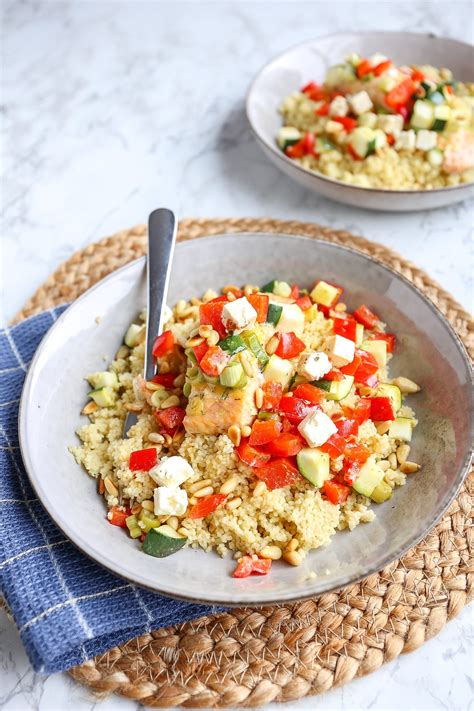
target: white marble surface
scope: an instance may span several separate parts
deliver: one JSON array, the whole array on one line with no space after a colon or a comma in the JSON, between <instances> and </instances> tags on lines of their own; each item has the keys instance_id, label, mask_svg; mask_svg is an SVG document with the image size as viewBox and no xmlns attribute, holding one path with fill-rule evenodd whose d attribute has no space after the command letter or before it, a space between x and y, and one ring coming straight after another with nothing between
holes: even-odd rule
<instances>
[{"instance_id":1,"label":"white marble surface","mask_svg":"<svg viewBox=\"0 0 474 711\"><path fill-rule=\"evenodd\" d=\"M145 221L149 211L160 204L172 207L182 216L271 216L315 221L350 230L389 245L427 270L468 308L472 306L472 204L464 203L446 210L398 216L350 209L313 196L284 177L264 158L248 132L243 110L243 98L251 77L270 57L294 43L328 32L351 29L397 29L433 32L470 41L472 32L472 4L465 2L248 2L37 2L2 2L4 158L3 162L4 218L2 234L2 323L8 321L57 264L79 248L121 228ZM317 698L290 704L292 709L467 709L472 704L473 612L467 610L418 651L385 666L373 675ZM39 677L32 672L13 626L2 616L0 632L0 706L5 709L93 709L97 701L65 675ZM96 706L103 711L130 711L140 705L114 696Z\"/></svg>"}]
</instances>

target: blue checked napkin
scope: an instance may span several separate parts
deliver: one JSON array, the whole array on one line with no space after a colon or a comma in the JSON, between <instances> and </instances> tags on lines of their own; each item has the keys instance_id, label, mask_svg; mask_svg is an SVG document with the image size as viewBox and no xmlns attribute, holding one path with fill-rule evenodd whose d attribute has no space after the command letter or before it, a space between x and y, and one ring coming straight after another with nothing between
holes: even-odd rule
<instances>
[{"instance_id":1,"label":"blue checked napkin","mask_svg":"<svg viewBox=\"0 0 474 711\"><path fill-rule=\"evenodd\" d=\"M172 625L218 611L216 608L173 600L142 589L114 576L82 555L63 535L46 513L30 484L24 468L19 448L17 421L20 395L28 366L43 336L57 318L68 307L62 306L26 320L10 329L0 330L0 575L1 589L15 621L28 655L36 671L47 673L62 671L81 663L121 643L157 628Z\"/></svg>"}]
</instances>

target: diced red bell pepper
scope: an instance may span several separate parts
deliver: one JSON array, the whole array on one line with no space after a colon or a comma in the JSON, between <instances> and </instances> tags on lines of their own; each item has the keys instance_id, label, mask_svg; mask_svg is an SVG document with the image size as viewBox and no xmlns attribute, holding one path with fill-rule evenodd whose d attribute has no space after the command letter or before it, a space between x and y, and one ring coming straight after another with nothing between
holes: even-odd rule
<instances>
[{"instance_id":1,"label":"diced red bell pepper","mask_svg":"<svg viewBox=\"0 0 474 711\"><path fill-rule=\"evenodd\" d=\"M300 398L292 396L294 397L282 397L279 406L279 410L292 424L298 424L311 412L313 412L316 406L308 403Z\"/></svg>"},{"instance_id":2,"label":"diced red bell pepper","mask_svg":"<svg viewBox=\"0 0 474 711\"><path fill-rule=\"evenodd\" d=\"M387 352L391 354L394 350L396 342L396 338L394 334L390 333L385 333L377 331L374 331L369 338L372 340L382 340L386 342L387 346Z\"/></svg>"},{"instance_id":3,"label":"diced red bell pepper","mask_svg":"<svg viewBox=\"0 0 474 711\"><path fill-rule=\"evenodd\" d=\"M269 300L269 296L262 294L250 294L247 298L249 302L253 307L257 313L257 323L264 323L266 320L268 310Z\"/></svg>"},{"instance_id":4,"label":"diced red bell pepper","mask_svg":"<svg viewBox=\"0 0 474 711\"><path fill-rule=\"evenodd\" d=\"M168 430L172 430L181 426L185 416L185 410L178 406L174 406L155 411L155 416L159 423Z\"/></svg>"},{"instance_id":5,"label":"diced red bell pepper","mask_svg":"<svg viewBox=\"0 0 474 711\"><path fill-rule=\"evenodd\" d=\"M324 102L319 108L315 109L315 114L318 116L327 116L329 112L329 108L330 106L329 102Z\"/></svg>"},{"instance_id":6,"label":"diced red bell pepper","mask_svg":"<svg viewBox=\"0 0 474 711\"><path fill-rule=\"evenodd\" d=\"M370 403L368 399L360 399L354 408L343 407L344 414L349 418L354 420L359 426L364 422L369 419L370 415Z\"/></svg>"},{"instance_id":7,"label":"diced red bell pepper","mask_svg":"<svg viewBox=\"0 0 474 711\"><path fill-rule=\"evenodd\" d=\"M295 358L303 352L306 346L304 342L295 335L292 331L288 333L281 333L277 347L274 353L281 358L286 359Z\"/></svg>"},{"instance_id":8,"label":"diced red bell pepper","mask_svg":"<svg viewBox=\"0 0 474 711\"><path fill-rule=\"evenodd\" d=\"M385 102L388 107L397 111L403 106L407 104L416 90L417 86L412 78L408 77L393 89L385 95Z\"/></svg>"},{"instance_id":9,"label":"diced red bell pepper","mask_svg":"<svg viewBox=\"0 0 474 711\"><path fill-rule=\"evenodd\" d=\"M369 449L362 444L355 442L347 442L344 451L344 457L352 463L361 464L365 463L369 457L371 453Z\"/></svg>"},{"instance_id":10,"label":"diced red bell pepper","mask_svg":"<svg viewBox=\"0 0 474 711\"><path fill-rule=\"evenodd\" d=\"M286 417L282 417L282 433L289 433L296 434L298 433L297 426L289 421Z\"/></svg>"},{"instance_id":11,"label":"diced red bell pepper","mask_svg":"<svg viewBox=\"0 0 474 711\"><path fill-rule=\"evenodd\" d=\"M393 134L386 134L387 143L391 146L394 145L396 140Z\"/></svg>"},{"instance_id":12,"label":"diced red bell pepper","mask_svg":"<svg viewBox=\"0 0 474 711\"><path fill-rule=\"evenodd\" d=\"M159 358L163 356L174 348L174 338L171 330L165 331L155 339L153 346L152 353L154 357Z\"/></svg>"},{"instance_id":13,"label":"diced red bell pepper","mask_svg":"<svg viewBox=\"0 0 474 711\"><path fill-rule=\"evenodd\" d=\"M419 70L416 69L412 71L412 75L411 76L412 80L417 82L421 82L424 80L425 76L423 72Z\"/></svg>"},{"instance_id":14,"label":"diced red bell pepper","mask_svg":"<svg viewBox=\"0 0 474 711\"><path fill-rule=\"evenodd\" d=\"M377 77L380 76L392 66L392 61L390 60L385 60L376 65L373 69L373 72Z\"/></svg>"},{"instance_id":15,"label":"diced red bell pepper","mask_svg":"<svg viewBox=\"0 0 474 711\"><path fill-rule=\"evenodd\" d=\"M339 368L340 372L346 375L354 375L358 368L362 364L362 360L356 353L352 362L346 365Z\"/></svg>"},{"instance_id":16,"label":"diced red bell pepper","mask_svg":"<svg viewBox=\"0 0 474 711\"><path fill-rule=\"evenodd\" d=\"M192 508L188 514L188 518L195 519L204 518L217 509L218 507L226 498L226 494L213 494L209 496L201 498Z\"/></svg>"},{"instance_id":17,"label":"diced red bell pepper","mask_svg":"<svg viewBox=\"0 0 474 711\"><path fill-rule=\"evenodd\" d=\"M290 298L296 300L299 298L300 290L298 286L299 285L293 284L291 287Z\"/></svg>"},{"instance_id":18,"label":"diced red bell pepper","mask_svg":"<svg viewBox=\"0 0 474 711\"><path fill-rule=\"evenodd\" d=\"M344 482L350 486L353 486L359 475L360 471L360 464L344 459L341 474L342 472Z\"/></svg>"},{"instance_id":19,"label":"diced red bell pepper","mask_svg":"<svg viewBox=\"0 0 474 711\"><path fill-rule=\"evenodd\" d=\"M353 118L345 116L337 116L332 118L332 120L342 125L345 131L349 133L353 131L357 126L357 120Z\"/></svg>"},{"instance_id":20,"label":"diced red bell pepper","mask_svg":"<svg viewBox=\"0 0 474 711\"><path fill-rule=\"evenodd\" d=\"M367 75L373 71L373 67L368 59L364 59L357 65L356 69L356 73L358 78L361 78Z\"/></svg>"},{"instance_id":21,"label":"diced red bell pepper","mask_svg":"<svg viewBox=\"0 0 474 711\"><path fill-rule=\"evenodd\" d=\"M344 448L346 444L346 438L342 436L338 433L336 433L329 438L320 448L323 452L328 453L331 459L336 459L343 454Z\"/></svg>"},{"instance_id":22,"label":"diced red bell pepper","mask_svg":"<svg viewBox=\"0 0 474 711\"><path fill-rule=\"evenodd\" d=\"M248 577L253 574L265 575L268 574L271 568L272 560L268 559L259 558L256 560L251 556L244 556L238 560L237 566L232 575L235 578L243 578Z\"/></svg>"},{"instance_id":23,"label":"diced red bell pepper","mask_svg":"<svg viewBox=\"0 0 474 711\"><path fill-rule=\"evenodd\" d=\"M292 460L287 458L272 459L263 467L256 470L255 475L261 480L265 482L269 490L285 487L293 484L301 478L299 471Z\"/></svg>"},{"instance_id":24,"label":"diced red bell pepper","mask_svg":"<svg viewBox=\"0 0 474 711\"><path fill-rule=\"evenodd\" d=\"M352 419L342 418L335 422L337 428L340 435L347 438L352 435L357 435L358 431L358 425L356 421Z\"/></svg>"},{"instance_id":25,"label":"diced red bell pepper","mask_svg":"<svg viewBox=\"0 0 474 711\"><path fill-rule=\"evenodd\" d=\"M313 133L309 132L306 132L302 140L303 141L303 145L304 153L308 155L312 154L314 150L315 141L315 137Z\"/></svg>"},{"instance_id":26,"label":"diced red bell pepper","mask_svg":"<svg viewBox=\"0 0 474 711\"><path fill-rule=\"evenodd\" d=\"M335 381L339 382L339 381L343 380L343 374L338 370L333 369L326 373L323 377L323 379L331 381Z\"/></svg>"},{"instance_id":27,"label":"diced red bell pepper","mask_svg":"<svg viewBox=\"0 0 474 711\"><path fill-rule=\"evenodd\" d=\"M282 396L283 390L282 384L273 381L269 381L264 383L262 387L264 394L263 399L262 410L267 411L272 411L277 410Z\"/></svg>"},{"instance_id":28,"label":"diced red bell pepper","mask_svg":"<svg viewBox=\"0 0 474 711\"><path fill-rule=\"evenodd\" d=\"M307 401L313 405L319 404L324 399L325 395L323 390L309 383L303 383L298 385L294 391L294 397Z\"/></svg>"},{"instance_id":29,"label":"diced red bell pepper","mask_svg":"<svg viewBox=\"0 0 474 711\"><path fill-rule=\"evenodd\" d=\"M143 449L132 452L129 459L129 468L133 471L148 471L157 464L157 451L155 447L151 448Z\"/></svg>"},{"instance_id":30,"label":"diced red bell pepper","mask_svg":"<svg viewBox=\"0 0 474 711\"><path fill-rule=\"evenodd\" d=\"M271 442L277 438L281 431L281 422L274 420L269 420L265 421L255 420L253 424L249 440L249 444L252 446L260 446Z\"/></svg>"},{"instance_id":31,"label":"diced red bell pepper","mask_svg":"<svg viewBox=\"0 0 474 711\"><path fill-rule=\"evenodd\" d=\"M354 342L356 341L356 332L357 322L352 318L349 319L345 318L336 317L333 321L333 330L335 334L342 336Z\"/></svg>"},{"instance_id":32,"label":"diced red bell pepper","mask_svg":"<svg viewBox=\"0 0 474 711\"><path fill-rule=\"evenodd\" d=\"M227 304L227 298L223 296L204 304L201 304L199 308L200 324L203 325L211 325L213 329L217 331L221 339L225 337L227 330L222 321L222 312L226 302Z\"/></svg>"},{"instance_id":33,"label":"diced red bell pepper","mask_svg":"<svg viewBox=\"0 0 474 711\"><path fill-rule=\"evenodd\" d=\"M240 460L249 466L255 468L264 467L270 459L270 454L251 446L246 439L242 439L240 444L235 450Z\"/></svg>"},{"instance_id":34,"label":"diced red bell pepper","mask_svg":"<svg viewBox=\"0 0 474 711\"><path fill-rule=\"evenodd\" d=\"M127 508L123 510L117 506L114 506L109 509L107 517L108 522L113 525L123 528L126 528L126 518L131 515L131 509ZM109 514L111 515L109 519Z\"/></svg>"},{"instance_id":35,"label":"diced red bell pepper","mask_svg":"<svg viewBox=\"0 0 474 711\"><path fill-rule=\"evenodd\" d=\"M306 94L311 100L315 101L319 101L325 98L325 91L322 86L319 85L314 82L310 82L304 86L301 90L301 92Z\"/></svg>"},{"instance_id":36,"label":"diced red bell pepper","mask_svg":"<svg viewBox=\"0 0 474 711\"><path fill-rule=\"evenodd\" d=\"M365 305L361 305L358 309L354 311L354 316L357 321L362 324L365 328L369 329L373 329L380 319L377 315L373 312Z\"/></svg>"},{"instance_id":37,"label":"diced red bell pepper","mask_svg":"<svg viewBox=\"0 0 474 711\"><path fill-rule=\"evenodd\" d=\"M287 146L284 151L287 156L291 158L302 158L305 154L305 149L304 144L302 139L296 143L292 145Z\"/></svg>"},{"instance_id":38,"label":"diced red bell pepper","mask_svg":"<svg viewBox=\"0 0 474 711\"><path fill-rule=\"evenodd\" d=\"M275 439L268 444L266 448L270 454L276 457L284 457L295 456L305 445L305 444L301 437L297 434L293 434L289 432L283 432Z\"/></svg>"},{"instance_id":39,"label":"diced red bell pepper","mask_svg":"<svg viewBox=\"0 0 474 711\"><path fill-rule=\"evenodd\" d=\"M296 299L296 304L300 307L302 311L306 311L307 310L312 306L312 301L308 294L303 296Z\"/></svg>"},{"instance_id":40,"label":"diced red bell pepper","mask_svg":"<svg viewBox=\"0 0 474 711\"><path fill-rule=\"evenodd\" d=\"M326 480L323 485L322 490L325 495L329 501L335 505L344 503L347 499L350 493L350 487L338 483L334 481Z\"/></svg>"},{"instance_id":41,"label":"diced red bell pepper","mask_svg":"<svg viewBox=\"0 0 474 711\"><path fill-rule=\"evenodd\" d=\"M395 415L392 403L389 397L376 397L372 398L368 398L370 405L370 418L374 421L386 421L395 419Z\"/></svg>"},{"instance_id":42,"label":"diced red bell pepper","mask_svg":"<svg viewBox=\"0 0 474 711\"><path fill-rule=\"evenodd\" d=\"M206 353L209 347L206 341L204 340L203 342L193 347L193 351L195 356L198 363L200 363L202 359Z\"/></svg>"},{"instance_id":43,"label":"diced red bell pepper","mask_svg":"<svg viewBox=\"0 0 474 711\"><path fill-rule=\"evenodd\" d=\"M176 373L166 373L162 374L157 374L152 377L151 382L162 385L167 389L173 388L173 384L175 379L176 379L177 375Z\"/></svg>"},{"instance_id":44,"label":"diced red bell pepper","mask_svg":"<svg viewBox=\"0 0 474 711\"><path fill-rule=\"evenodd\" d=\"M348 152L354 160L359 161L363 160L363 157L359 155L353 147L350 141L347 145L347 150Z\"/></svg>"},{"instance_id":45,"label":"diced red bell pepper","mask_svg":"<svg viewBox=\"0 0 474 711\"><path fill-rule=\"evenodd\" d=\"M207 375L211 377L216 377L222 372L230 359L230 356L222 349L217 345L209 347L199 363L201 370Z\"/></svg>"},{"instance_id":46,"label":"diced red bell pepper","mask_svg":"<svg viewBox=\"0 0 474 711\"><path fill-rule=\"evenodd\" d=\"M360 364L359 365L354 373L355 382L370 386L371 388L374 378L373 378L378 370L378 365L374 356L370 353L361 349L356 349L355 354L360 360Z\"/></svg>"}]
</instances>

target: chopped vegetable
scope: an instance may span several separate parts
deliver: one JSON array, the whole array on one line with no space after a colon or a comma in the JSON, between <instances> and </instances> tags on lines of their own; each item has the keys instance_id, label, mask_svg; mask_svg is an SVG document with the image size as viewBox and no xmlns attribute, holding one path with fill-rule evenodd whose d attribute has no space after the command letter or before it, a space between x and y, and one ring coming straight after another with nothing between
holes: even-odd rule
<instances>
[{"instance_id":1,"label":"chopped vegetable","mask_svg":"<svg viewBox=\"0 0 474 711\"><path fill-rule=\"evenodd\" d=\"M126 528L127 526L126 519L132 514L129 508L124 509L118 506L114 506L109 509L107 517L109 523L122 528Z\"/></svg>"},{"instance_id":2,"label":"chopped vegetable","mask_svg":"<svg viewBox=\"0 0 474 711\"><path fill-rule=\"evenodd\" d=\"M387 345L387 353L391 353L394 351L396 340L395 334L380 332L375 330L370 336L371 339L378 340L383 340Z\"/></svg>"},{"instance_id":3,"label":"chopped vegetable","mask_svg":"<svg viewBox=\"0 0 474 711\"><path fill-rule=\"evenodd\" d=\"M252 446L258 446L266 444L274 440L279 436L281 429L281 423L274 420L262 421L256 420L253 424L251 433L249 439L249 444Z\"/></svg>"},{"instance_id":4,"label":"chopped vegetable","mask_svg":"<svg viewBox=\"0 0 474 711\"><path fill-rule=\"evenodd\" d=\"M222 314L224 307L227 302L227 297L218 297L219 300L214 300L204 304L201 304L199 308L200 321L201 325L211 325L214 330L218 333L221 339L222 339L226 336L227 330L222 321Z\"/></svg>"},{"instance_id":5,"label":"chopped vegetable","mask_svg":"<svg viewBox=\"0 0 474 711\"><path fill-rule=\"evenodd\" d=\"M237 353L246 349L246 345L242 338L238 335L229 335L224 339L219 341L218 346L230 356L237 354Z\"/></svg>"},{"instance_id":6,"label":"chopped vegetable","mask_svg":"<svg viewBox=\"0 0 474 711\"><path fill-rule=\"evenodd\" d=\"M292 424L299 424L309 413L314 411L315 405L310 404L304 400L294 396L292 397L282 397L279 406L279 410Z\"/></svg>"},{"instance_id":7,"label":"chopped vegetable","mask_svg":"<svg viewBox=\"0 0 474 711\"><path fill-rule=\"evenodd\" d=\"M365 305L361 305L358 309L354 311L354 316L357 321L362 324L365 328L369 329L373 329L379 321L379 317L375 314Z\"/></svg>"},{"instance_id":8,"label":"chopped vegetable","mask_svg":"<svg viewBox=\"0 0 474 711\"><path fill-rule=\"evenodd\" d=\"M188 518L195 519L203 518L215 511L218 507L227 497L225 494L213 494L209 496L201 498L192 508L188 514Z\"/></svg>"},{"instance_id":9,"label":"chopped vegetable","mask_svg":"<svg viewBox=\"0 0 474 711\"><path fill-rule=\"evenodd\" d=\"M156 374L151 378L151 382L162 385L167 389L173 388L174 381L177 376L175 373L167 373L163 374Z\"/></svg>"},{"instance_id":10,"label":"chopped vegetable","mask_svg":"<svg viewBox=\"0 0 474 711\"><path fill-rule=\"evenodd\" d=\"M181 426L185 416L185 410L178 406L173 406L155 412L155 415L158 421L168 430L173 430Z\"/></svg>"},{"instance_id":11,"label":"chopped vegetable","mask_svg":"<svg viewBox=\"0 0 474 711\"><path fill-rule=\"evenodd\" d=\"M300 473L293 461L287 458L272 459L265 465L255 471L256 476L266 484L269 490L290 486L300 479Z\"/></svg>"},{"instance_id":12,"label":"chopped vegetable","mask_svg":"<svg viewBox=\"0 0 474 711\"><path fill-rule=\"evenodd\" d=\"M333 323L333 329L334 333L355 342L356 340L356 331L357 323L353 318L349 318L335 317Z\"/></svg>"},{"instance_id":13,"label":"chopped vegetable","mask_svg":"<svg viewBox=\"0 0 474 711\"><path fill-rule=\"evenodd\" d=\"M147 554L155 557L162 558L166 557L175 553L183 547L187 543L187 538L180 535L170 526L165 524L156 528L152 528L147 534L143 542L143 551Z\"/></svg>"},{"instance_id":14,"label":"chopped vegetable","mask_svg":"<svg viewBox=\"0 0 474 711\"><path fill-rule=\"evenodd\" d=\"M153 346L152 353L154 357L159 358L165 355L169 352L173 350L174 346L174 338L172 332L169 330L165 331L155 339Z\"/></svg>"},{"instance_id":15,"label":"chopped vegetable","mask_svg":"<svg viewBox=\"0 0 474 711\"><path fill-rule=\"evenodd\" d=\"M157 451L155 447L153 447L132 452L129 461L129 468L133 471L147 471L157 464Z\"/></svg>"},{"instance_id":16,"label":"chopped vegetable","mask_svg":"<svg viewBox=\"0 0 474 711\"><path fill-rule=\"evenodd\" d=\"M374 421L386 421L395 419L395 414L390 397L375 397L367 399L370 404L370 418Z\"/></svg>"},{"instance_id":17,"label":"chopped vegetable","mask_svg":"<svg viewBox=\"0 0 474 711\"><path fill-rule=\"evenodd\" d=\"M278 345L275 354L281 358L286 359L296 358L300 353L304 351L306 346L303 341L296 336L292 331L288 333L281 333L280 336Z\"/></svg>"},{"instance_id":18,"label":"chopped vegetable","mask_svg":"<svg viewBox=\"0 0 474 711\"><path fill-rule=\"evenodd\" d=\"M210 346L201 360L199 365L202 371L209 376L216 377L220 375L229 361L229 356L220 346L216 345L217 346Z\"/></svg>"},{"instance_id":19,"label":"chopped vegetable","mask_svg":"<svg viewBox=\"0 0 474 711\"><path fill-rule=\"evenodd\" d=\"M240 444L235 450L240 460L249 466L255 468L264 467L270 459L270 454L251 446L246 439L242 439Z\"/></svg>"},{"instance_id":20,"label":"chopped vegetable","mask_svg":"<svg viewBox=\"0 0 474 711\"><path fill-rule=\"evenodd\" d=\"M248 577L253 574L264 575L269 574L272 562L271 559L255 558L251 556L244 556L238 560L237 566L232 575L235 578L243 578Z\"/></svg>"},{"instance_id":21,"label":"chopped vegetable","mask_svg":"<svg viewBox=\"0 0 474 711\"><path fill-rule=\"evenodd\" d=\"M267 445L266 449L272 456L281 457L287 457L297 455L305 444L301 437L297 434L293 434L288 432L284 432L280 434Z\"/></svg>"},{"instance_id":22,"label":"chopped vegetable","mask_svg":"<svg viewBox=\"0 0 474 711\"><path fill-rule=\"evenodd\" d=\"M264 393L263 400L262 409L266 411L272 411L277 409L279 405L282 395L283 391L283 387L281 383L272 381L267 381L262 385L263 393Z\"/></svg>"},{"instance_id":23,"label":"chopped vegetable","mask_svg":"<svg viewBox=\"0 0 474 711\"><path fill-rule=\"evenodd\" d=\"M339 505L345 502L349 495L350 491L350 487L338 483L334 481L328 481L328 480L324 482L322 489L323 492L329 501L335 505Z\"/></svg>"},{"instance_id":24,"label":"chopped vegetable","mask_svg":"<svg viewBox=\"0 0 474 711\"><path fill-rule=\"evenodd\" d=\"M257 313L257 323L262 323L266 322L269 303L269 297L264 294L250 294L247 298L250 303L253 307Z\"/></svg>"},{"instance_id":25,"label":"chopped vegetable","mask_svg":"<svg viewBox=\"0 0 474 711\"><path fill-rule=\"evenodd\" d=\"M313 405L317 405L324 400L324 392L319 388L309 383L302 383L295 388L294 393L294 398L305 400Z\"/></svg>"}]
</instances>

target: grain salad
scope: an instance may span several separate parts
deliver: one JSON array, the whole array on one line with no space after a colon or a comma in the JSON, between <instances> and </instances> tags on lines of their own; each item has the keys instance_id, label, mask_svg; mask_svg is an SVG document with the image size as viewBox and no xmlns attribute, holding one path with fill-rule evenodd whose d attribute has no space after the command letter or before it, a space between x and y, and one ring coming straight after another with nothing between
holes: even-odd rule
<instances>
[{"instance_id":1,"label":"grain salad","mask_svg":"<svg viewBox=\"0 0 474 711\"><path fill-rule=\"evenodd\" d=\"M426 190L474 182L474 84L458 82L448 69L429 66L397 66L384 55L378 53L366 59L353 53L344 62L329 69L322 85L312 81L284 99L280 109L284 124L277 134L277 143L286 156L296 161L303 167L328 177L361 187L397 190Z\"/></svg>"},{"instance_id":2,"label":"grain salad","mask_svg":"<svg viewBox=\"0 0 474 711\"><path fill-rule=\"evenodd\" d=\"M148 382L142 378L146 337L143 313L130 327L108 370L86 376L92 389L82 413L90 420L76 431L81 444L70 449L75 458L96 481L108 507L107 520L141 542L144 552L160 558L187 546L231 554L238 560L234 577L268 573L274 560L298 566L309 551L328 544L335 533L374 520L371 503L383 504L421 465L409 460L410 444L417 419L404 399L421 388L405 376L391 378L388 369L397 340L373 310L364 304L351 313L341 300L342 288L320 279L309 290L274 279L263 287L226 285L220 295L210 289L202 297L176 303L163 332L155 340L156 375ZM124 420L129 411L137 412L137 422L123 438Z\"/></svg>"}]
</instances>

